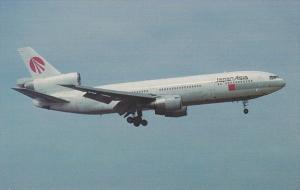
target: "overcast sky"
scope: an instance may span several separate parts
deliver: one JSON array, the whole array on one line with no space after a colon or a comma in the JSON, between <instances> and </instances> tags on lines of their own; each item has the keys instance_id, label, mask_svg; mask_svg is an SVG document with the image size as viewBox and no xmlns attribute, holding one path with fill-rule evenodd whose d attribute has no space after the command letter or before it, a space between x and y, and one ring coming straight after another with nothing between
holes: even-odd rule
<instances>
[{"instance_id":1,"label":"overcast sky","mask_svg":"<svg viewBox=\"0 0 300 190\"><path fill-rule=\"evenodd\" d=\"M197 190L217 190L221 189L236 190L263 190L267 189L280 190L300 190L300 115L299 86L300 60L300 1L277 0L221 1L65 1L10 1L0 0L0 77L1 81L0 106L0 189L23 190L41 189L46 190L112 189L149 190L155 189L172 190L192 189ZM124 118L114 114L101 116L80 115L50 111L33 107L30 99L10 89L18 78L30 76L16 50L25 46L31 46L62 72L80 71L84 85L97 85L120 82L239 70L261 70L278 74L286 80L287 85L284 89L268 96L250 101L250 112L246 117L242 112L242 103L228 103L196 106L188 108L188 116L174 119L155 116L153 112L144 113L149 122L149 127L135 128L127 124Z\"/></svg>"}]
</instances>

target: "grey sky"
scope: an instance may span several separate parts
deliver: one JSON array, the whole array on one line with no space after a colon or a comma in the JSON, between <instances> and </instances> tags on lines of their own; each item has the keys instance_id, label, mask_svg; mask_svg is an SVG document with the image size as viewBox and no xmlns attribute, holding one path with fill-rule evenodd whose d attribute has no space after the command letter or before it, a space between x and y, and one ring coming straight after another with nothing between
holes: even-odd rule
<instances>
[{"instance_id":1,"label":"grey sky","mask_svg":"<svg viewBox=\"0 0 300 190\"><path fill-rule=\"evenodd\" d=\"M0 3L0 76L1 82L0 111L0 189L24 190L35 189L55 190L78 189L179 189L229 189L242 189L251 190L280 189L293 190L300 189L300 104L299 99L300 87L299 82L300 64L300 1L184 1L66 1L2 1ZM242 104L231 103L197 106L189 108L188 116L176 119L154 116L153 112L144 113L151 125L146 128L134 128L127 124L124 119L115 115L94 116L69 114L44 110L32 107L30 99L9 89L15 85L16 79L29 76L29 74L15 49L25 46L31 46L62 72L80 71L85 85L96 85L119 82L238 70L259 70L272 72L278 74L286 80L287 86L282 90L269 96L250 101L250 112L246 117L242 112Z\"/></svg>"}]
</instances>

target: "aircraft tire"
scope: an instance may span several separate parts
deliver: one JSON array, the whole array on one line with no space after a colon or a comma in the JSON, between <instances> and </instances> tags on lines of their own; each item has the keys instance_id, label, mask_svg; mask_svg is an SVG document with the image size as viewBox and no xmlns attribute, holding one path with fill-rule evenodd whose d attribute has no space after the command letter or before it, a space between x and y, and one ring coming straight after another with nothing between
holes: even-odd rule
<instances>
[{"instance_id":1,"label":"aircraft tire","mask_svg":"<svg viewBox=\"0 0 300 190\"><path fill-rule=\"evenodd\" d=\"M245 113L243 114L248 114L249 111L246 107L243 112Z\"/></svg>"},{"instance_id":2,"label":"aircraft tire","mask_svg":"<svg viewBox=\"0 0 300 190\"><path fill-rule=\"evenodd\" d=\"M133 123L135 127L139 127L140 123L141 122L135 121Z\"/></svg>"},{"instance_id":3,"label":"aircraft tire","mask_svg":"<svg viewBox=\"0 0 300 190\"><path fill-rule=\"evenodd\" d=\"M127 122L131 124L132 122L133 124L134 119L131 117L127 117Z\"/></svg>"},{"instance_id":4,"label":"aircraft tire","mask_svg":"<svg viewBox=\"0 0 300 190\"><path fill-rule=\"evenodd\" d=\"M148 123L146 119L145 121L144 118L141 122L141 125L146 126L147 126Z\"/></svg>"}]
</instances>

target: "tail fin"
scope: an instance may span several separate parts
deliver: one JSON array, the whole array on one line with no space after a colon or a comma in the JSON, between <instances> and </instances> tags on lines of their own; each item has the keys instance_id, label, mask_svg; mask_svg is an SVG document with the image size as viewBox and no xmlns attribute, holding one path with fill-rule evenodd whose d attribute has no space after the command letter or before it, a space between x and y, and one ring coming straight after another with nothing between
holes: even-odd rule
<instances>
[{"instance_id":1,"label":"tail fin","mask_svg":"<svg viewBox=\"0 0 300 190\"><path fill-rule=\"evenodd\" d=\"M26 66L30 73L33 78L40 78L53 76L61 74L58 70L57 70L48 62L34 50L30 47L25 47L23 48L19 48L18 51L20 54Z\"/></svg>"}]
</instances>

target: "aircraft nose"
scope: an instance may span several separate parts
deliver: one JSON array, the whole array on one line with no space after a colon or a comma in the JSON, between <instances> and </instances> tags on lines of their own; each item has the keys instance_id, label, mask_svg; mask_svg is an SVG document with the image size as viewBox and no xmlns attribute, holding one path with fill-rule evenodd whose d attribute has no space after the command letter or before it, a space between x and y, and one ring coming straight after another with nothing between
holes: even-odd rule
<instances>
[{"instance_id":1,"label":"aircraft nose","mask_svg":"<svg viewBox=\"0 0 300 190\"><path fill-rule=\"evenodd\" d=\"M281 78L278 82L278 86L281 88L283 88L286 84L284 80L282 79Z\"/></svg>"}]
</instances>

